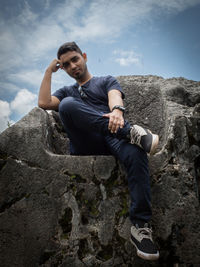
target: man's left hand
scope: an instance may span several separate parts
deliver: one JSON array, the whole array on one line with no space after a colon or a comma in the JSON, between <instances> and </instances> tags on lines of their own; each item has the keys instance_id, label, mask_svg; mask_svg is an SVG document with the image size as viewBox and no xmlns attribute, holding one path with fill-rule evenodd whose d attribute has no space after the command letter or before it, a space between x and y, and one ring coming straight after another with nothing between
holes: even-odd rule
<instances>
[{"instance_id":1,"label":"man's left hand","mask_svg":"<svg viewBox=\"0 0 200 267\"><path fill-rule=\"evenodd\" d=\"M123 112L121 110L115 109L111 112L103 115L103 117L105 117L109 118L109 122L108 129L109 129L111 133L115 133L117 132L119 128L123 128L124 127L124 123Z\"/></svg>"}]
</instances>

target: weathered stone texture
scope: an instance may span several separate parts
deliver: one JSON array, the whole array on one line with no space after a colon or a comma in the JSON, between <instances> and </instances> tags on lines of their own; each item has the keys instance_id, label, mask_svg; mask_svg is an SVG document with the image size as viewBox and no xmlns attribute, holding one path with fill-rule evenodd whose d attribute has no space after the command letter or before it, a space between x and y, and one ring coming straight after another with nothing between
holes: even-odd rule
<instances>
[{"instance_id":1,"label":"weathered stone texture","mask_svg":"<svg viewBox=\"0 0 200 267\"><path fill-rule=\"evenodd\" d=\"M110 266L164 266L169 267L178 262L180 267L191 266L195 267L200 266L200 212L199 208L200 172L200 83L180 78L165 79L154 76L122 76L118 78L126 94L125 104L127 108L126 117L132 123L136 123L149 128L160 134L160 145L157 153L150 158L154 238L160 249L160 261L150 263L138 258L132 245L129 240L131 222L128 217L129 196L126 178L123 168L112 156L69 156L69 143L56 112L49 113L38 108L33 109L28 115L0 135L0 265L6 267L58 266L62 267L73 266Z\"/></svg>"}]
</instances>

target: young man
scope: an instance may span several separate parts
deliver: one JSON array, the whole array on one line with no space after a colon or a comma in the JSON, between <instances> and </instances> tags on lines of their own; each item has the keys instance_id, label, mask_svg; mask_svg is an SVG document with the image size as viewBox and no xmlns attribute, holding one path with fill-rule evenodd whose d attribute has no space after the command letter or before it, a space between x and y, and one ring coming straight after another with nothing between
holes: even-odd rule
<instances>
[{"instance_id":1,"label":"young man","mask_svg":"<svg viewBox=\"0 0 200 267\"><path fill-rule=\"evenodd\" d=\"M58 110L61 120L70 140L70 149L72 155L103 155L112 154L123 163L127 172L127 176L131 199L130 215L130 219L132 223L131 232L131 241L137 249L137 254L144 259L151 260L158 260L159 254L152 240L152 231L149 223L152 213L151 208L149 175L147 153L152 154L154 153L158 144L158 136L143 128L137 125L130 126L129 122L124 120L123 116L125 109L123 105L124 94L119 84L115 78L111 76L101 77L93 77L88 70L86 65L87 57L74 42L69 42L62 45L57 52L57 59L54 59L47 68L41 85L38 102L39 107L46 109ZM58 90L51 96L51 81L52 73L56 72L60 69L64 70L70 76L75 79L76 83L70 86L66 86Z\"/></svg>"}]
</instances>

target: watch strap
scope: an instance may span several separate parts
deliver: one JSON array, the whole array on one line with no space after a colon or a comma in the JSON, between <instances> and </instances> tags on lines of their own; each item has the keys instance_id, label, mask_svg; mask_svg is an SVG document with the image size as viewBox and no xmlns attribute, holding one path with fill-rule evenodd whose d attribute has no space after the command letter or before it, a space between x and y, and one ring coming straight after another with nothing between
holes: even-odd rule
<instances>
[{"instance_id":1,"label":"watch strap","mask_svg":"<svg viewBox=\"0 0 200 267\"><path fill-rule=\"evenodd\" d=\"M119 105L115 105L112 109L113 112L114 109L118 109L124 113L125 112L125 108L124 107Z\"/></svg>"}]
</instances>

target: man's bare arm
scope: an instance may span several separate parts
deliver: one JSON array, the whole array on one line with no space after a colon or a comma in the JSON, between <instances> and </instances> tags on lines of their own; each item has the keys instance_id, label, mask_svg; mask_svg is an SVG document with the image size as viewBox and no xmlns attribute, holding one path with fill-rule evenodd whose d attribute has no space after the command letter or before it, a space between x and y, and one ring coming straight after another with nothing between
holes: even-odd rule
<instances>
[{"instance_id":1,"label":"man's bare arm","mask_svg":"<svg viewBox=\"0 0 200 267\"><path fill-rule=\"evenodd\" d=\"M108 94L108 102L110 110L112 111L113 107L117 105L122 106L123 106L123 104L122 95L120 91L116 89L113 89L109 91Z\"/></svg>"},{"instance_id":2,"label":"man's bare arm","mask_svg":"<svg viewBox=\"0 0 200 267\"><path fill-rule=\"evenodd\" d=\"M60 64L60 61L56 59L54 59L46 70L41 84L40 89L38 100L38 106L46 110L46 109L53 110L57 110L60 102L58 98L54 96L51 96L51 85L52 73L57 71L57 70L61 67L56 65Z\"/></svg>"},{"instance_id":3,"label":"man's bare arm","mask_svg":"<svg viewBox=\"0 0 200 267\"><path fill-rule=\"evenodd\" d=\"M118 128L123 128L124 124L124 120L123 113L121 110L117 109L114 109L112 112L113 107L117 105L122 106L123 106L123 104L122 95L120 91L116 89L113 89L108 92L108 102L111 112L107 114L105 114L102 116L109 118L109 123L108 127L112 134L117 132Z\"/></svg>"}]
</instances>

